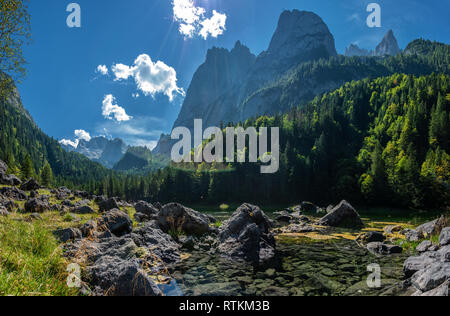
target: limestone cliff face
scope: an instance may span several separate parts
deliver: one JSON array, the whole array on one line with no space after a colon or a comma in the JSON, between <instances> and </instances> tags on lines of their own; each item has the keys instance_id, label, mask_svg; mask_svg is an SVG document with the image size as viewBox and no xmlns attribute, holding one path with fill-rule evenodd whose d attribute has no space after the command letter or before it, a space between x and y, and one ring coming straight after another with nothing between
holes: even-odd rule
<instances>
[{"instance_id":1,"label":"limestone cliff face","mask_svg":"<svg viewBox=\"0 0 450 316\"><path fill-rule=\"evenodd\" d=\"M229 102L225 105L218 108L213 107L222 99L227 99L230 94L232 95L243 82L249 69L254 63L256 57L252 54L248 48L237 42L234 48L230 51L223 48L213 48L208 51L205 63L200 66L194 75L192 81L188 90L180 113L173 127L181 126L190 128L193 128L193 120L201 117L206 125L215 125L222 120L226 121L233 120L236 109L236 104Z\"/></svg>"},{"instance_id":2,"label":"limestone cliff face","mask_svg":"<svg viewBox=\"0 0 450 316\"><path fill-rule=\"evenodd\" d=\"M231 51L221 48L214 48L208 51L205 63L200 66L193 77L180 113L173 127L183 126L192 130L194 119L203 119L203 127L217 126L231 122L238 122L254 116L265 114L273 114L282 110L276 101L276 97L271 96L270 100L261 100L261 103L245 102L260 89L281 77L290 69L304 62L324 58L329 58L337 55L334 38L321 18L312 12L294 10L282 12L278 25L267 50L263 52L257 57L252 54L249 49L238 42ZM159 144L154 151L167 154L172 142L168 139L167 135L163 135Z\"/></svg>"},{"instance_id":3,"label":"limestone cliff face","mask_svg":"<svg viewBox=\"0 0 450 316\"><path fill-rule=\"evenodd\" d=\"M294 10L292 11L284 11L281 15L279 19L278 25L267 50L259 55L254 65L251 69L243 95L247 97L267 83L276 79L282 75L289 69L303 62L323 58L327 58L337 55L334 38L327 26L320 17L312 12Z\"/></svg>"}]
</instances>

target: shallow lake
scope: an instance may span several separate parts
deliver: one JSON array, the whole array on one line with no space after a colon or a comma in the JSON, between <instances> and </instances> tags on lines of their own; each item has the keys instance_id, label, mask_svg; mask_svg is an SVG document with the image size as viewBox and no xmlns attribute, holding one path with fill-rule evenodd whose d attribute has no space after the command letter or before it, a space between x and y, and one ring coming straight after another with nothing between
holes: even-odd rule
<instances>
[{"instance_id":1,"label":"shallow lake","mask_svg":"<svg viewBox=\"0 0 450 316\"><path fill-rule=\"evenodd\" d=\"M326 295L338 296L343 295L402 295L399 285L403 279L402 267L405 260L411 253L405 252L399 255L381 256L376 256L369 253L366 249L359 246L355 241L343 238L324 240L312 240L308 238L279 238L277 242L277 263L267 268L255 268L246 263L230 261L202 250L189 252L187 258L171 270L174 281L163 288L166 295L201 296L205 295L228 296L246 296L291 295L295 296ZM436 214L426 213L407 214L403 211L397 212L390 211L389 216L374 210L360 211L368 230L379 230L388 224L400 223L415 226L437 216ZM373 270L367 270L375 264L379 266L381 274L381 287L375 288L369 286L367 281ZM220 220L226 220L232 212L213 210L208 212ZM329 233L348 235L358 233L353 231L335 229ZM265 210L272 217L272 213Z\"/></svg>"}]
</instances>

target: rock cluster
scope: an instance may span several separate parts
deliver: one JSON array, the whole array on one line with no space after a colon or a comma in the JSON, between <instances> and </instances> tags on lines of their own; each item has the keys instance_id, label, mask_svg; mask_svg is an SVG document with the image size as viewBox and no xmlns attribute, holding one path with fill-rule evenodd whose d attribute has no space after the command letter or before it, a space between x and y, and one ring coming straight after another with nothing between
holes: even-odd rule
<instances>
[{"instance_id":1,"label":"rock cluster","mask_svg":"<svg viewBox=\"0 0 450 316\"><path fill-rule=\"evenodd\" d=\"M449 296L450 268L450 227L446 227L441 232L439 240L439 245L434 246L431 242L423 241L416 249L421 255L409 257L405 262L403 268L405 276L409 279L405 282L411 285L411 288L415 291L414 296ZM424 225L421 229L425 227L429 228L433 225Z\"/></svg>"}]
</instances>

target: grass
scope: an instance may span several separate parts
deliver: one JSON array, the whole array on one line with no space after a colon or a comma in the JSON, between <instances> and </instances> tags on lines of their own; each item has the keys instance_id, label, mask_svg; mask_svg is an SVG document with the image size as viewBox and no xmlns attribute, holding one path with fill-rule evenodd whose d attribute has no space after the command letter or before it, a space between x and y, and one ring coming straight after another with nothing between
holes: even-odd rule
<instances>
[{"instance_id":1,"label":"grass","mask_svg":"<svg viewBox=\"0 0 450 316\"><path fill-rule=\"evenodd\" d=\"M67 273L66 270L69 263L62 255L62 251L56 239L42 221L38 221L30 223L7 218L0 218L0 295L5 296L9 295L16 296L69 296L78 294L76 289L69 288L66 284Z\"/></svg>"}]
</instances>

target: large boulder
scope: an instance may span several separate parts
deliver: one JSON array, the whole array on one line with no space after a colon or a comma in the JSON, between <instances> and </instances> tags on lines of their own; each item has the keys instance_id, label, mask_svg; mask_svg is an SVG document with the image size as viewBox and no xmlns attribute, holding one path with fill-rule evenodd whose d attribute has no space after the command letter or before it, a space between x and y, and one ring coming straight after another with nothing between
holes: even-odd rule
<instances>
[{"instance_id":1,"label":"large boulder","mask_svg":"<svg viewBox=\"0 0 450 316\"><path fill-rule=\"evenodd\" d=\"M65 200L69 198L72 194L71 190L65 187L61 187L54 191L54 193L55 195L58 200Z\"/></svg>"},{"instance_id":2,"label":"large boulder","mask_svg":"<svg viewBox=\"0 0 450 316\"><path fill-rule=\"evenodd\" d=\"M420 256L413 256L408 258L405 262L403 266L403 271L406 277L410 277L420 270L427 269L429 266L437 261L436 256L434 253L428 253L428 252Z\"/></svg>"},{"instance_id":3,"label":"large boulder","mask_svg":"<svg viewBox=\"0 0 450 316\"><path fill-rule=\"evenodd\" d=\"M98 201L99 211L102 212L106 212L115 209L120 209L116 198L108 198L110 199L103 200L99 202Z\"/></svg>"},{"instance_id":4,"label":"large boulder","mask_svg":"<svg viewBox=\"0 0 450 316\"><path fill-rule=\"evenodd\" d=\"M13 175L0 174L0 184L8 185L13 186L17 186L21 185L22 182L17 176Z\"/></svg>"},{"instance_id":5,"label":"large boulder","mask_svg":"<svg viewBox=\"0 0 450 316\"><path fill-rule=\"evenodd\" d=\"M177 203L171 203L163 206L161 210L158 214L158 222L161 229L166 233L170 231L175 232L183 232L189 235L201 235L210 231L209 220L207 216Z\"/></svg>"},{"instance_id":6,"label":"large boulder","mask_svg":"<svg viewBox=\"0 0 450 316\"><path fill-rule=\"evenodd\" d=\"M53 232L56 237L62 242L64 243L69 241L73 241L77 239L81 239L82 238L82 234L80 230L76 228L66 228L68 229L58 230Z\"/></svg>"},{"instance_id":7,"label":"large boulder","mask_svg":"<svg viewBox=\"0 0 450 316\"><path fill-rule=\"evenodd\" d=\"M18 205L12 199L0 196L0 207L2 207L6 209L7 211L11 212L17 209L18 207Z\"/></svg>"},{"instance_id":8,"label":"large boulder","mask_svg":"<svg viewBox=\"0 0 450 316\"><path fill-rule=\"evenodd\" d=\"M164 263L169 264L175 263L180 261L180 252L179 254L180 245L174 241L172 237L161 230L155 222L146 222L139 228L134 231L131 235L131 237L138 247L143 247L151 250L152 254L153 254L160 258Z\"/></svg>"},{"instance_id":9,"label":"large boulder","mask_svg":"<svg viewBox=\"0 0 450 316\"><path fill-rule=\"evenodd\" d=\"M98 228L97 222L93 220L90 220L80 227L80 231L81 231L83 237L90 237L94 236L97 231L97 226Z\"/></svg>"},{"instance_id":10,"label":"large boulder","mask_svg":"<svg viewBox=\"0 0 450 316\"><path fill-rule=\"evenodd\" d=\"M450 227L447 227L443 229L440 235L439 242L440 246L450 245Z\"/></svg>"},{"instance_id":11,"label":"large boulder","mask_svg":"<svg viewBox=\"0 0 450 316\"><path fill-rule=\"evenodd\" d=\"M232 259L240 259L257 264L262 264L274 258L275 254L275 240L269 229L274 226L270 220L259 207L249 204L242 204L233 214L229 220L224 223L220 230L218 250L221 254Z\"/></svg>"},{"instance_id":12,"label":"large boulder","mask_svg":"<svg viewBox=\"0 0 450 316\"><path fill-rule=\"evenodd\" d=\"M156 284L139 265L136 261L127 261L117 257L103 256L92 266L87 269L89 274L91 277L91 283L96 289L95 293L98 295L113 296L162 296L161 291Z\"/></svg>"},{"instance_id":13,"label":"large boulder","mask_svg":"<svg viewBox=\"0 0 450 316\"><path fill-rule=\"evenodd\" d=\"M96 212L90 206L84 205L85 206L80 206L73 208L71 212L75 214L95 214Z\"/></svg>"},{"instance_id":14,"label":"large boulder","mask_svg":"<svg viewBox=\"0 0 450 316\"><path fill-rule=\"evenodd\" d=\"M425 269L423 269L415 273L412 278L412 284L418 289L423 292L427 292L432 290L438 287L450 279L450 263L442 263L434 263Z\"/></svg>"},{"instance_id":15,"label":"large boulder","mask_svg":"<svg viewBox=\"0 0 450 316\"><path fill-rule=\"evenodd\" d=\"M427 240L425 240L416 247L416 251L419 253L423 253L429 250L433 245L431 241Z\"/></svg>"},{"instance_id":16,"label":"large boulder","mask_svg":"<svg viewBox=\"0 0 450 316\"><path fill-rule=\"evenodd\" d=\"M319 221L319 225L326 226L339 227L356 228L360 228L365 227L358 213L347 201L344 200L330 212Z\"/></svg>"},{"instance_id":17,"label":"large boulder","mask_svg":"<svg viewBox=\"0 0 450 316\"><path fill-rule=\"evenodd\" d=\"M370 243L379 242L383 243L386 239L386 237L380 232L367 232L358 236L358 240L360 240L365 243Z\"/></svg>"},{"instance_id":18,"label":"large boulder","mask_svg":"<svg viewBox=\"0 0 450 316\"><path fill-rule=\"evenodd\" d=\"M428 236L437 235L447 226L447 222L446 218L443 216L439 218L421 225L415 229L420 234L426 237Z\"/></svg>"},{"instance_id":19,"label":"large boulder","mask_svg":"<svg viewBox=\"0 0 450 316\"><path fill-rule=\"evenodd\" d=\"M158 212L158 210L151 204L144 201L139 201L139 202L135 204L135 208L136 212L143 214L149 217L150 217L157 214Z\"/></svg>"},{"instance_id":20,"label":"large boulder","mask_svg":"<svg viewBox=\"0 0 450 316\"><path fill-rule=\"evenodd\" d=\"M448 280L445 282L440 286L434 289L427 292L421 294L420 296L427 297L448 297L449 295L449 285L450 281Z\"/></svg>"},{"instance_id":21,"label":"large boulder","mask_svg":"<svg viewBox=\"0 0 450 316\"><path fill-rule=\"evenodd\" d=\"M99 228L106 228L116 236L120 236L131 233L133 224L130 218L127 214L123 212L118 209L114 209L107 212L99 219L98 224Z\"/></svg>"},{"instance_id":22,"label":"large boulder","mask_svg":"<svg viewBox=\"0 0 450 316\"><path fill-rule=\"evenodd\" d=\"M30 198L25 204L25 211L28 213L43 213L49 210L50 210L50 206L47 200L36 198Z\"/></svg>"},{"instance_id":23,"label":"large boulder","mask_svg":"<svg viewBox=\"0 0 450 316\"><path fill-rule=\"evenodd\" d=\"M41 188L40 184L34 179L29 179L27 182L23 183L20 187L21 190L28 191L33 191L37 190Z\"/></svg>"},{"instance_id":24,"label":"large boulder","mask_svg":"<svg viewBox=\"0 0 450 316\"><path fill-rule=\"evenodd\" d=\"M26 193L23 191L15 187L3 187L5 188L0 188L0 195L2 195L4 197L9 198L15 200L21 200L19 201L27 200L28 197Z\"/></svg>"}]
</instances>

